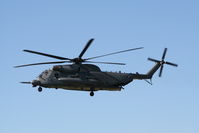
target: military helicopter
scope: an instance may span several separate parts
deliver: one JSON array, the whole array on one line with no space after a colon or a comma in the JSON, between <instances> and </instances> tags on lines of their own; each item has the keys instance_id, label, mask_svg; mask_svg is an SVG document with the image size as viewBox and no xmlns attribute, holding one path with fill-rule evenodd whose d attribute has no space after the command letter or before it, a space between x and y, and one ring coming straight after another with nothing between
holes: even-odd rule
<instances>
[{"instance_id":1,"label":"military helicopter","mask_svg":"<svg viewBox=\"0 0 199 133\"><path fill-rule=\"evenodd\" d=\"M41 92L43 87L48 88L53 88L57 89L59 88L67 90L90 91L90 96L94 96L94 92L100 90L117 91L121 91L124 86L128 84L134 80L144 80L150 84L152 84L151 80L155 72L160 68L159 77L161 77L163 70L164 64L165 64L177 67L178 65L164 60L167 52L167 48L165 48L162 56L161 60L151 59L153 58L148 58L149 61L155 62L155 65L150 69L148 73L144 74L134 73L109 72L102 71L99 67L93 64L88 63L97 63L117 65L126 65L123 63L104 62L100 62L90 61L90 60L98 58L112 55L121 53L136 50L144 48L142 47L129 49L125 50L88 58L82 58L85 53L93 41L95 39L90 39L87 43L84 48L81 52L78 57L72 59L44 53L34 51L30 50L22 50L25 52L49 57L61 60L61 61L50 62L46 62L30 64L15 66L15 68L22 67L37 65L50 64L69 63L73 63L68 65L56 65L49 69L44 71L34 80L30 82L20 82L26 84L32 84L33 88L38 86L38 91Z\"/></svg>"}]
</instances>

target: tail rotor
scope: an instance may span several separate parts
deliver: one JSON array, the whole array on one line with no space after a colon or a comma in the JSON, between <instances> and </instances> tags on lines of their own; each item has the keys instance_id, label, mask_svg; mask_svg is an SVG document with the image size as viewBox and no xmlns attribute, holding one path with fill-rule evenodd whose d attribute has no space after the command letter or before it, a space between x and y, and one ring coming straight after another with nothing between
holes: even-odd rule
<instances>
[{"instance_id":1,"label":"tail rotor","mask_svg":"<svg viewBox=\"0 0 199 133\"><path fill-rule=\"evenodd\" d=\"M165 57L168 49L166 48L165 47L161 60L151 59L153 58L148 58L149 61L152 61L160 64L160 68L159 77L163 76L162 75L162 73L164 68L164 64L170 65L175 67L179 66L177 64L165 61Z\"/></svg>"}]
</instances>

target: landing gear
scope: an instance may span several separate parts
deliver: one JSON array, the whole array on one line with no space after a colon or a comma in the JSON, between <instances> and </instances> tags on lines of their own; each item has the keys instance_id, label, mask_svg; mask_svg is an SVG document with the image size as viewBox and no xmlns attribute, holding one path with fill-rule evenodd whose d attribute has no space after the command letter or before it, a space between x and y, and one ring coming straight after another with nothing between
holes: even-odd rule
<instances>
[{"instance_id":1,"label":"landing gear","mask_svg":"<svg viewBox=\"0 0 199 133\"><path fill-rule=\"evenodd\" d=\"M42 87L39 87L38 90L38 92L42 92Z\"/></svg>"},{"instance_id":2,"label":"landing gear","mask_svg":"<svg viewBox=\"0 0 199 133\"><path fill-rule=\"evenodd\" d=\"M90 93L90 96L94 96L94 92L92 90Z\"/></svg>"}]
</instances>

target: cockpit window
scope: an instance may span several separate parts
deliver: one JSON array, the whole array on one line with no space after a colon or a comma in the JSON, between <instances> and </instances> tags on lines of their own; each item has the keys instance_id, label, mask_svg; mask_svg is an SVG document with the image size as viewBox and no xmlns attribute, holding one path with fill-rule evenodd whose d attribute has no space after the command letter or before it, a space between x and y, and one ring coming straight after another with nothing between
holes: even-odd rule
<instances>
[{"instance_id":1,"label":"cockpit window","mask_svg":"<svg viewBox=\"0 0 199 133\"><path fill-rule=\"evenodd\" d=\"M39 76L39 78L42 78L42 74L43 76L42 72Z\"/></svg>"},{"instance_id":2,"label":"cockpit window","mask_svg":"<svg viewBox=\"0 0 199 133\"><path fill-rule=\"evenodd\" d=\"M40 74L39 77L40 78L44 78L49 75L47 74L49 73L48 70L46 70Z\"/></svg>"},{"instance_id":3,"label":"cockpit window","mask_svg":"<svg viewBox=\"0 0 199 133\"><path fill-rule=\"evenodd\" d=\"M48 71L43 72L47 75L48 73Z\"/></svg>"}]
</instances>

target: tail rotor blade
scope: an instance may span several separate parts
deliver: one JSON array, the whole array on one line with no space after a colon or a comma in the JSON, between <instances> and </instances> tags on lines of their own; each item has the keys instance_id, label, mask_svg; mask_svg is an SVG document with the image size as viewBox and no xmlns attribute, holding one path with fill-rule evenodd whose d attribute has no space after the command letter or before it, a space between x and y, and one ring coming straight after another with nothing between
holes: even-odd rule
<instances>
[{"instance_id":1,"label":"tail rotor blade","mask_svg":"<svg viewBox=\"0 0 199 133\"><path fill-rule=\"evenodd\" d=\"M162 75L162 74L164 66L162 65L160 69L159 76L160 78Z\"/></svg>"},{"instance_id":2,"label":"tail rotor blade","mask_svg":"<svg viewBox=\"0 0 199 133\"><path fill-rule=\"evenodd\" d=\"M150 61L157 62L161 62L160 61L155 59L149 58L147 59Z\"/></svg>"},{"instance_id":3,"label":"tail rotor blade","mask_svg":"<svg viewBox=\"0 0 199 133\"><path fill-rule=\"evenodd\" d=\"M167 52L167 48L165 48L163 53L162 60L166 59L165 58L165 56Z\"/></svg>"},{"instance_id":4,"label":"tail rotor blade","mask_svg":"<svg viewBox=\"0 0 199 133\"><path fill-rule=\"evenodd\" d=\"M174 63L169 62L165 62L165 64L166 64L177 67L178 65Z\"/></svg>"}]
</instances>

